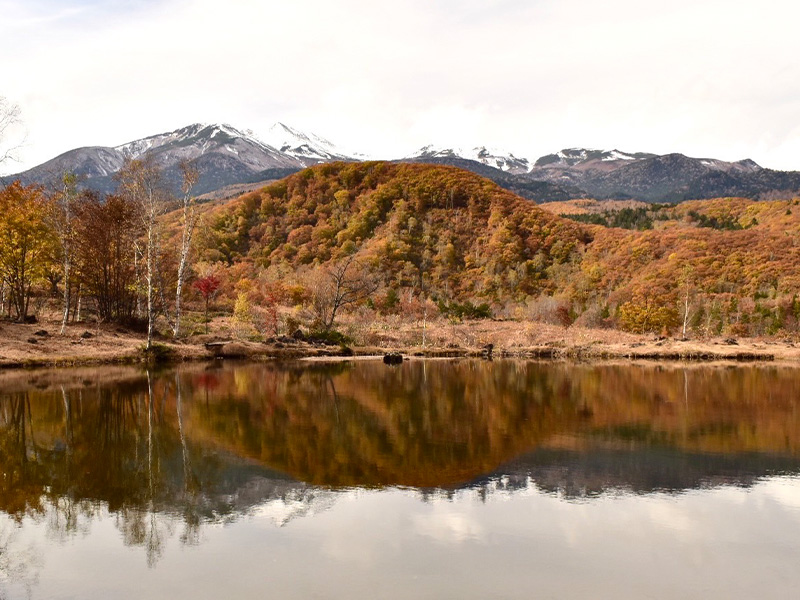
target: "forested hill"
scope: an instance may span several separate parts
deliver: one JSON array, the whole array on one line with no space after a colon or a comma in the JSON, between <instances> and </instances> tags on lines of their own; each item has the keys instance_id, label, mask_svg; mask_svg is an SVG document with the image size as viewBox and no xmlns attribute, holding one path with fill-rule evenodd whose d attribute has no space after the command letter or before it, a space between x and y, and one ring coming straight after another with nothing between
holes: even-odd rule
<instances>
[{"instance_id":1,"label":"forested hill","mask_svg":"<svg viewBox=\"0 0 800 600\"><path fill-rule=\"evenodd\" d=\"M306 275L321 271L343 257L356 253L361 267L380 280L375 306L392 305L385 298L426 297L440 303L488 303L496 316L548 319L640 331L676 330L686 318L688 330L711 333L763 334L796 329L800 318L800 200L754 202L738 198L701 201L664 208L652 231L632 231L578 223L549 213L476 174L449 166L369 162L320 164L259 190L208 208L199 245L200 258L229 273L229 280L282 280L308 286Z\"/></svg>"},{"instance_id":2,"label":"forested hill","mask_svg":"<svg viewBox=\"0 0 800 600\"><path fill-rule=\"evenodd\" d=\"M249 193L209 214L202 252L206 260L229 263L247 261L257 268L284 265L295 270L336 259L356 251L391 287L413 289L436 297L506 299L522 300L527 296L556 292L555 281L548 270L576 259L591 236L586 227L547 213L524 199L475 174L454 167L380 162L360 163L330 163L310 168L256 192Z\"/></svg>"}]
</instances>

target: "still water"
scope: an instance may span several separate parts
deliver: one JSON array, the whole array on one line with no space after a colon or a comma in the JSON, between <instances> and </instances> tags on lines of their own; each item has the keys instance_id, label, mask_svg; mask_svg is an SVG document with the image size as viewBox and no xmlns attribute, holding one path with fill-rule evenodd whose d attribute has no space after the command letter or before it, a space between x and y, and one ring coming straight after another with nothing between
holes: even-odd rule
<instances>
[{"instance_id":1,"label":"still water","mask_svg":"<svg viewBox=\"0 0 800 600\"><path fill-rule=\"evenodd\" d=\"M390 368L375 360L344 363L247 364L218 363L155 373L125 367L2 374L0 384L0 598L243 598L794 598L800 586L800 369L775 366L594 365L513 361L412 361Z\"/></svg>"}]
</instances>

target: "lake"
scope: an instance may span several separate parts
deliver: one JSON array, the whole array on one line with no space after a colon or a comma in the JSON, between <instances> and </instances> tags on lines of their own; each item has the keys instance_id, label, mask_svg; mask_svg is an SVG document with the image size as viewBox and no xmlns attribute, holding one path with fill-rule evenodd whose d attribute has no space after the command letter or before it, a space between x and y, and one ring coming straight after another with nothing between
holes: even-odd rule
<instances>
[{"instance_id":1,"label":"lake","mask_svg":"<svg viewBox=\"0 0 800 600\"><path fill-rule=\"evenodd\" d=\"M775 365L591 364L505 360L414 360L392 367L373 360L348 362L246 363L218 362L149 373L134 366L0 373L0 598L171 598L560 598L791 598L800 588L800 369Z\"/></svg>"}]
</instances>

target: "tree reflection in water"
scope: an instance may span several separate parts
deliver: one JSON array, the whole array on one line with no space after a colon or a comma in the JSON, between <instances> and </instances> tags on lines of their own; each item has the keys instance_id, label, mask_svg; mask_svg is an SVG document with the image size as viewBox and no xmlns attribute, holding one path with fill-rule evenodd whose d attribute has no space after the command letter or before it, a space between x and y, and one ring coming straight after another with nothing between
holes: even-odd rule
<instances>
[{"instance_id":1,"label":"tree reflection in water","mask_svg":"<svg viewBox=\"0 0 800 600\"><path fill-rule=\"evenodd\" d=\"M676 491L718 483L748 484L775 471L797 472L800 452L800 416L797 411L798 370L773 367L696 367L592 365L506 361L412 361L392 370L377 362L323 364L200 366L160 373L130 371L119 381L93 376L65 383L20 388L0 395L0 509L18 523L27 517L46 521L51 539L64 540L85 530L98 514L110 513L126 544L145 548L148 565L156 564L167 540L177 535L182 544L199 544L202 523L232 520L255 509L270 510L278 524L332 505L338 490L359 487L407 486L419 490L421 498L442 496L464 487L476 487L481 494L508 493L531 486L567 497L593 497L610 489L646 493L656 490ZM0 573L17 573L7 533L0 557Z\"/></svg>"}]
</instances>

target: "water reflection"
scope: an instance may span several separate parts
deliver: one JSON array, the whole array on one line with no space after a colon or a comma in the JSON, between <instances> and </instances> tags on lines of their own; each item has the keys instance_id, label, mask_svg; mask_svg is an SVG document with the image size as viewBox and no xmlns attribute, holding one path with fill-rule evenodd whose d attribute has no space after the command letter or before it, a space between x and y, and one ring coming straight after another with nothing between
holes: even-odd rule
<instances>
[{"instance_id":1,"label":"water reflection","mask_svg":"<svg viewBox=\"0 0 800 600\"><path fill-rule=\"evenodd\" d=\"M0 520L0 576L27 595L37 584L39 563L24 530L44 530L47 544L69 544L111 524L127 547L144 549L147 566L156 566L171 543L195 548L204 540L204 528L239 522L245 517L283 527L302 517L327 514L339 502L397 493L429 504L487 502L487 498L551 496L558 501L674 493L734 486L757 486L768 477L800 473L800 415L797 410L798 370L773 366L698 367L595 365L501 361L419 361L388 369L380 362L193 366L175 371L153 373L119 368L7 376L0 400L0 509L7 516ZM424 536L476 540L485 524L433 510L414 525Z\"/></svg>"},{"instance_id":2,"label":"water reflection","mask_svg":"<svg viewBox=\"0 0 800 600\"><path fill-rule=\"evenodd\" d=\"M122 381L91 383L88 372L81 381L10 392L0 398L0 459L4 476L0 497L0 509L12 515L36 509L44 496L106 501L111 511L134 507L182 513L189 525L204 517L220 517L247 509L235 492L257 477L276 482L271 493L288 486L408 486L420 488L457 488L499 469L545 481L559 472L586 479L587 488L599 492L606 486L644 490L694 488L718 475L727 480L795 469L800 451L800 415L797 411L798 370L769 367L695 368L604 366L510 362L447 361L410 363L391 370L376 362L290 365L237 365L155 374L130 371Z\"/></svg>"}]
</instances>

